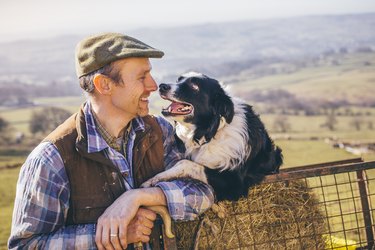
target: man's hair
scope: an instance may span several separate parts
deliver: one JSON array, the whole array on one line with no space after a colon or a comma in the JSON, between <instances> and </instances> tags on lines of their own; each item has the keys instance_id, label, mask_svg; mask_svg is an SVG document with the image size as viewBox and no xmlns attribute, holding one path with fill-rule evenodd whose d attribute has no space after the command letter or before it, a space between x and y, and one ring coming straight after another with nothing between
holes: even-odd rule
<instances>
[{"instance_id":1,"label":"man's hair","mask_svg":"<svg viewBox=\"0 0 375 250\"><path fill-rule=\"evenodd\" d=\"M95 76L99 74L105 75L115 81L116 84L122 84L120 72L118 70L114 71L113 63L111 63L106 65L101 68L79 78L80 87L88 93L93 93L95 88L94 82L93 81Z\"/></svg>"}]
</instances>

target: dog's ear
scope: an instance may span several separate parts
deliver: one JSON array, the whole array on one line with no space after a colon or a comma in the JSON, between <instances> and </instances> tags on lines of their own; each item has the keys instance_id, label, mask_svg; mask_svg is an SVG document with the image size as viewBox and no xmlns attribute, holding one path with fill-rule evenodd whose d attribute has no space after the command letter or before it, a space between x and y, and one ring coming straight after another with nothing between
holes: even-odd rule
<instances>
[{"instance_id":1,"label":"dog's ear","mask_svg":"<svg viewBox=\"0 0 375 250\"><path fill-rule=\"evenodd\" d=\"M198 143L201 139L203 135L205 139L205 142L209 142L215 135L217 131L220 124L220 118L216 116L214 116L205 123L204 126L197 127L196 131L195 132L194 138Z\"/></svg>"},{"instance_id":2,"label":"dog's ear","mask_svg":"<svg viewBox=\"0 0 375 250\"><path fill-rule=\"evenodd\" d=\"M227 123L231 123L234 115L234 106L233 102L229 96L223 91L222 92L217 94L215 98L214 104L214 108L218 113L219 115L224 117Z\"/></svg>"}]
</instances>

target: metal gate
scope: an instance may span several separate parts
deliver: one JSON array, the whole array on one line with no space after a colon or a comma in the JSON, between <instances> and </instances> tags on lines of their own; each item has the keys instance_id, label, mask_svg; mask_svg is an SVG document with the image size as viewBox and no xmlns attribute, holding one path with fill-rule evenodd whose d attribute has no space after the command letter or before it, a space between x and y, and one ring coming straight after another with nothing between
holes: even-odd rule
<instances>
[{"instance_id":1,"label":"metal gate","mask_svg":"<svg viewBox=\"0 0 375 250\"><path fill-rule=\"evenodd\" d=\"M202 224L203 218L198 222L189 222L175 223L176 241L165 240L162 248L173 249L192 249L194 245L198 249L352 249L374 249L374 225L375 189L375 162L364 162L359 158L284 169L278 174L267 176L261 184L253 189L266 188L255 194L251 194L252 188L248 197L236 202L227 202L223 205L230 210L228 218L222 219L209 213L204 218L210 218L210 226ZM288 187L289 185L294 189L302 189L298 205L291 204L287 198L276 197L271 201L261 201L268 195L262 193L270 188L271 192L282 193L279 187ZM295 216L272 221L268 219L260 220L258 215L269 217L276 216L267 210L266 206L276 206L276 213L281 209L286 209ZM303 210L309 209L312 205L318 208L319 212L304 216ZM254 201L265 205L253 207ZM211 230L214 225L218 230L217 235ZM290 200L297 199L291 195ZM241 203L247 205L241 207ZM266 210L261 212L257 210Z\"/></svg>"},{"instance_id":2,"label":"metal gate","mask_svg":"<svg viewBox=\"0 0 375 250\"><path fill-rule=\"evenodd\" d=\"M296 179L300 179L304 180L310 189L319 196L319 202L326 220L326 228L324 235L326 242L326 249L374 249L374 225L375 187L375 162L362 162L361 158L346 160L286 169L284 169L278 175L267 176L264 182L271 183ZM296 234L296 238L301 237Z\"/></svg>"}]
</instances>

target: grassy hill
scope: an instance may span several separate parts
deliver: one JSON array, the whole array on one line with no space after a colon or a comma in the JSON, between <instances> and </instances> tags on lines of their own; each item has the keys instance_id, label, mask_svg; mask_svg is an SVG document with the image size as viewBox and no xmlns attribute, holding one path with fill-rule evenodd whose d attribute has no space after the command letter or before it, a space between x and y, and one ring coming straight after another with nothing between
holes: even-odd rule
<instances>
[{"instance_id":1,"label":"grassy hill","mask_svg":"<svg viewBox=\"0 0 375 250\"><path fill-rule=\"evenodd\" d=\"M134 36L147 43L164 51L165 55L162 60L153 60L155 76L159 79L169 80L179 74L191 69L201 70L216 76L223 76L238 72L238 67L242 70L243 60L264 60L300 58L307 56L318 56L324 53L345 49L352 52L360 48L375 46L375 35L374 31L375 13L338 15L326 16L312 16L259 20L246 20L239 22L208 23L195 26L130 30L118 31ZM54 81L58 83L68 81L75 82L74 54L75 44L87 34L65 35L48 39L30 40L23 40L5 43L1 43L0 58L0 85L15 82L38 84L48 84ZM232 62L231 67L225 67L218 69L221 63ZM241 65L234 65L239 61Z\"/></svg>"},{"instance_id":2,"label":"grassy hill","mask_svg":"<svg viewBox=\"0 0 375 250\"><path fill-rule=\"evenodd\" d=\"M341 55L339 54L324 58L312 65L305 66L295 69L294 72L276 73L270 75L258 77L253 75L252 71L242 71L238 76L226 76L223 81L230 85L234 92L239 93L246 97L246 93L256 89L266 90L275 89L283 89L288 91L293 94L298 98L306 100L325 100L334 101L343 100L353 104L357 104L367 100L374 100L375 86L375 53L354 53Z\"/></svg>"}]
</instances>

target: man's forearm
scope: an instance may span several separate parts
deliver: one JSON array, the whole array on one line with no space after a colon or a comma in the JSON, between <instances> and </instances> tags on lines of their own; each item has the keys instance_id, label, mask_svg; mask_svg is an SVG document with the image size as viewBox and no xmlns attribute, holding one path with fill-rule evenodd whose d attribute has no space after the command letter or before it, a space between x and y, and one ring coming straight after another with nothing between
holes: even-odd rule
<instances>
[{"instance_id":1,"label":"man's forearm","mask_svg":"<svg viewBox=\"0 0 375 250\"><path fill-rule=\"evenodd\" d=\"M125 192L129 195L134 196L136 201L139 206L153 206L162 205L166 206L167 205L167 201L163 191L158 187L152 187L150 188L145 188L135 189Z\"/></svg>"},{"instance_id":2,"label":"man's forearm","mask_svg":"<svg viewBox=\"0 0 375 250\"><path fill-rule=\"evenodd\" d=\"M100 250L112 245L121 246L125 248L130 241L131 243L129 236L127 238L128 226L131 221L136 215L140 207L145 206L149 206L166 205L167 203L163 191L157 187L151 187L153 188L135 189L127 191L117 198L114 203L110 205L98 219L95 242Z\"/></svg>"},{"instance_id":3,"label":"man's forearm","mask_svg":"<svg viewBox=\"0 0 375 250\"><path fill-rule=\"evenodd\" d=\"M15 230L9 240L8 249L63 249L72 248L73 245L77 249L96 249L95 240L95 224L75 225L65 226L53 232L41 234L40 232L36 231L33 232L25 230L22 230L21 226L26 229L28 223L24 222L26 223L19 225L19 230ZM34 226L29 226L29 230L33 230Z\"/></svg>"}]
</instances>

